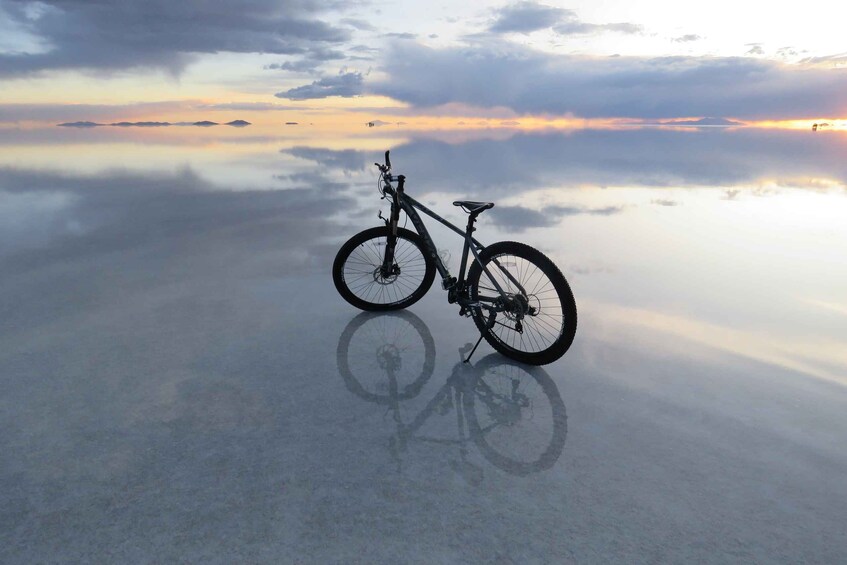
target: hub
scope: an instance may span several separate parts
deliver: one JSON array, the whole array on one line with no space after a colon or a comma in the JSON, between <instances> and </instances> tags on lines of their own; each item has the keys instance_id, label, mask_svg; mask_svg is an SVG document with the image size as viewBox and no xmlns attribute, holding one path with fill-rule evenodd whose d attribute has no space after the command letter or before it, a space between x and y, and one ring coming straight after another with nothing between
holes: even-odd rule
<instances>
[{"instance_id":1,"label":"hub","mask_svg":"<svg viewBox=\"0 0 847 565\"><path fill-rule=\"evenodd\" d=\"M376 268L373 273L374 280L377 284L384 285L392 284L401 273L399 266L395 264L386 274L382 266Z\"/></svg>"}]
</instances>

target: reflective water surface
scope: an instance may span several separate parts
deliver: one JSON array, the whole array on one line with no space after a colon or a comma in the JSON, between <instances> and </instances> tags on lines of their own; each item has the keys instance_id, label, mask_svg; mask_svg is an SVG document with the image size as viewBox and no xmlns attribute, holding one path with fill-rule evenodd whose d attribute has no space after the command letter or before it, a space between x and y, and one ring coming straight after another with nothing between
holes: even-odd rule
<instances>
[{"instance_id":1,"label":"reflective water surface","mask_svg":"<svg viewBox=\"0 0 847 565\"><path fill-rule=\"evenodd\" d=\"M541 132L411 133L382 129L353 136L261 127L226 131L0 130L0 535L0 561L266 562L647 561L845 561L847 394L847 138L843 134L749 129L635 129ZM476 338L473 322L459 317L437 285L407 312L380 316L359 313L337 295L328 272L335 252L348 237L380 222L374 163L387 147L411 194L455 223L465 219L449 202L461 196L498 202L480 217L478 236L484 243L513 238L537 246L556 261L572 285L580 315L576 341L563 359L542 368L522 367L481 345L470 365L461 363L462 349ZM461 241L433 224L432 235L457 270Z\"/></svg>"}]
</instances>

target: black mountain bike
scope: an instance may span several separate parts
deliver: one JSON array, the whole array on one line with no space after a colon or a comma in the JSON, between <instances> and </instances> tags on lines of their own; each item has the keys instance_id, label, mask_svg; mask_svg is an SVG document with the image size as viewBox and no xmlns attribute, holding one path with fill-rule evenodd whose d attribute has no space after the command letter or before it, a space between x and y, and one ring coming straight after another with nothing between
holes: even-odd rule
<instances>
[{"instance_id":1,"label":"black mountain bike","mask_svg":"<svg viewBox=\"0 0 847 565\"><path fill-rule=\"evenodd\" d=\"M481 334L479 342L484 338L498 351L515 360L535 365L548 364L560 358L572 344L577 326L576 305L569 285L557 266L541 252L525 244L509 241L484 246L472 236L478 216L495 205L491 202L455 201L469 216L464 232L404 192L404 175L392 176L389 154L386 150L384 165L376 164L380 171L380 190L383 198L391 198L390 218L383 218L385 225L365 230L354 236L340 248L333 265L333 278L336 288L345 300L362 310L381 311L404 309L417 301L430 289L437 270L442 280L442 287L448 294L448 302L460 305L460 315L472 317ZM421 211L463 237L464 243L458 278L451 276L417 211ZM398 226L401 210L407 214L418 233ZM473 259L468 269L469 250Z\"/></svg>"}]
</instances>

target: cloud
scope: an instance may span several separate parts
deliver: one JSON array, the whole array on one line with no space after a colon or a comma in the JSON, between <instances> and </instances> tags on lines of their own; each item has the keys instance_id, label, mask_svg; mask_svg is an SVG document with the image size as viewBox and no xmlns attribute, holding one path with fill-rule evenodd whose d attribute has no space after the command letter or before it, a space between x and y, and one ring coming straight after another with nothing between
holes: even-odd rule
<instances>
[{"instance_id":1,"label":"cloud","mask_svg":"<svg viewBox=\"0 0 847 565\"><path fill-rule=\"evenodd\" d=\"M810 57L806 58L801 61L803 63L817 65L827 65L836 67L841 66L847 66L847 53L841 53L837 54L824 56Z\"/></svg>"},{"instance_id":2,"label":"cloud","mask_svg":"<svg viewBox=\"0 0 847 565\"><path fill-rule=\"evenodd\" d=\"M751 48L744 53L747 55L764 55L764 50L761 43L752 43L744 45Z\"/></svg>"},{"instance_id":3,"label":"cloud","mask_svg":"<svg viewBox=\"0 0 847 565\"><path fill-rule=\"evenodd\" d=\"M198 109L222 110L229 111L247 111L251 112L256 111L262 112L267 111L281 111L304 110L309 108L302 106L287 105L261 102L232 102L228 103L206 104L199 104L195 106Z\"/></svg>"},{"instance_id":4,"label":"cloud","mask_svg":"<svg viewBox=\"0 0 847 565\"><path fill-rule=\"evenodd\" d=\"M673 38L671 41L678 43L682 43L698 41L704 38L700 35L694 34L686 34L681 36Z\"/></svg>"},{"instance_id":5,"label":"cloud","mask_svg":"<svg viewBox=\"0 0 847 565\"><path fill-rule=\"evenodd\" d=\"M530 1L522 1L499 9L495 13L495 18L487 31L498 34L507 33L520 33L527 34L538 30L551 29L561 35L589 34L609 31L625 33L637 33L641 31L641 27L635 24L627 23L593 24L582 22L572 10L550 6Z\"/></svg>"},{"instance_id":6,"label":"cloud","mask_svg":"<svg viewBox=\"0 0 847 565\"><path fill-rule=\"evenodd\" d=\"M408 32L390 32L382 34L382 37L398 39L404 40L411 40L416 38L417 34L412 33Z\"/></svg>"},{"instance_id":7,"label":"cloud","mask_svg":"<svg viewBox=\"0 0 847 565\"><path fill-rule=\"evenodd\" d=\"M89 120L94 121L101 120L112 121L147 116L155 114L170 114L188 111L197 108L210 107L196 101L184 100L182 101L162 101L143 103L110 105L100 104L0 104L0 122L43 121L54 122L76 120Z\"/></svg>"},{"instance_id":8,"label":"cloud","mask_svg":"<svg viewBox=\"0 0 847 565\"><path fill-rule=\"evenodd\" d=\"M575 17L575 13L570 10L543 5L533 2L525 1L504 7L497 12L496 18L488 30L495 33L509 33L513 32L526 33L549 28L566 18Z\"/></svg>"},{"instance_id":9,"label":"cloud","mask_svg":"<svg viewBox=\"0 0 847 565\"><path fill-rule=\"evenodd\" d=\"M346 25L348 25L358 30L372 32L376 31L376 27L366 20L361 19L357 18L344 18L339 21Z\"/></svg>"},{"instance_id":10,"label":"cloud","mask_svg":"<svg viewBox=\"0 0 847 565\"><path fill-rule=\"evenodd\" d=\"M847 88L847 73L829 69L818 69L747 57L597 57L551 54L504 42L484 41L473 45L435 49L413 42L395 42L387 53L381 69L388 78L360 85L363 92L388 96L416 107L431 107L451 103L460 103L484 108L507 107L519 114L575 115L581 117L669 118L685 116L710 116L746 119L782 119L844 114L843 93Z\"/></svg>"},{"instance_id":11,"label":"cloud","mask_svg":"<svg viewBox=\"0 0 847 565\"><path fill-rule=\"evenodd\" d=\"M281 63L275 63L264 66L265 70L284 70L294 72L305 72L314 74L319 72L319 68L324 62L344 59L348 56L345 53L336 49L316 48L311 50L301 58Z\"/></svg>"},{"instance_id":12,"label":"cloud","mask_svg":"<svg viewBox=\"0 0 847 565\"><path fill-rule=\"evenodd\" d=\"M0 0L0 8L23 30L48 46L49 51L37 53L0 54L0 75L14 75L54 69L95 69L115 71L135 67L163 68L177 73L197 54L224 52L255 53L302 54L350 39L350 30L330 25L316 17L324 8L315 0L238 0L219 2L204 0L124 2L93 2L86 0L46 0L38 3L15 0ZM39 6L36 14L32 6Z\"/></svg>"},{"instance_id":13,"label":"cloud","mask_svg":"<svg viewBox=\"0 0 847 565\"><path fill-rule=\"evenodd\" d=\"M96 121L116 121L131 120L153 116L175 116L200 110L253 112L258 111L280 111L305 110L310 108L299 105L289 105L266 102L247 102L209 103L193 100L179 100L124 104L0 104L0 123L12 123L32 121L41 122Z\"/></svg>"},{"instance_id":14,"label":"cloud","mask_svg":"<svg viewBox=\"0 0 847 565\"><path fill-rule=\"evenodd\" d=\"M347 72L334 76L327 77L314 81L310 84L290 89L286 91L276 93L275 97L295 100L320 99L334 96L343 97L353 97L362 94L364 78L361 72Z\"/></svg>"},{"instance_id":15,"label":"cloud","mask_svg":"<svg viewBox=\"0 0 847 565\"><path fill-rule=\"evenodd\" d=\"M564 217L584 214L591 215L609 216L624 211L622 206L612 206L601 208L588 208L577 206L549 206L540 211L522 206L501 205L492 208L489 215L494 223L501 227L518 232L530 228L555 226Z\"/></svg>"},{"instance_id":16,"label":"cloud","mask_svg":"<svg viewBox=\"0 0 847 565\"><path fill-rule=\"evenodd\" d=\"M608 31L627 34L633 34L640 33L643 28L639 25L625 22L602 24L592 24L586 23L576 20L572 21L567 21L553 27L553 30L560 35L569 35L588 34Z\"/></svg>"}]
</instances>

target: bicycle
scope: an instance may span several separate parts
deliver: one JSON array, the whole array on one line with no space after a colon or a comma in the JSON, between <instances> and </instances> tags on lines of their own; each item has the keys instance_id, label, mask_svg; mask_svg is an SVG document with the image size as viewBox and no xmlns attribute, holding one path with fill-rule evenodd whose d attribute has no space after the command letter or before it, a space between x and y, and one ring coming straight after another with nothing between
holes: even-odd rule
<instances>
[{"instance_id":1,"label":"bicycle","mask_svg":"<svg viewBox=\"0 0 847 565\"><path fill-rule=\"evenodd\" d=\"M400 472L402 465L402 454L413 443L459 446L459 459L451 461L451 467L475 485L482 481L483 471L468 460L468 444L472 443L483 457L496 467L511 474L522 476L550 469L562 454L567 434L567 419L565 406L556 384L543 369L532 367L492 354L473 364L463 362L457 363L442 386L420 411L410 419L404 418L404 404L417 396L433 374L435 366L434 340L425 323L410 311L379 314L364 312L353 318L341 334L337 349L338 370L348 390L362 399L387 408L396 426L396 432L389 438L388 449ZM454 411L458 426L458 439L421 432L432 416L447 416ZM471 344L459 349L460 360Z\"/></svg>"},{"instance_id":2,"label":"bicycle","mask_svg":"<svg viewBox=\"0 0 847 565\"><path fill-rule=\"evenodd\" d=\"M390 151L385 151L385 164L374 163L380 171L379 190L383 199L391 198L390 217L379 216L386 224L362 231L343 244L334 261L332 271L334 283L341 296L352 305L367 311L386 311L407 308L424 296L433 283L436 270L440 275L449 303L460 305L459 315L471 317L480 332L480 338L468 356L467 362L483 338L497 351L517 361L535 365L544 365L559 359L573 343L577 325L576 305L570 286L556 265L541 252L523 243L504 241L484 246L472 236L478 216L494 206L494 202L453 201L470 216L464 231L405 193L405 175L391 175ZM464 238L464 242L458 277L452 276L442 260L434 243L417 210L436 220ZM399 226L400 213L405 212L416 232ZM469 252L474 258L468 268Z\"/></svg>"}]
</instances>

